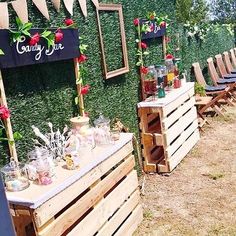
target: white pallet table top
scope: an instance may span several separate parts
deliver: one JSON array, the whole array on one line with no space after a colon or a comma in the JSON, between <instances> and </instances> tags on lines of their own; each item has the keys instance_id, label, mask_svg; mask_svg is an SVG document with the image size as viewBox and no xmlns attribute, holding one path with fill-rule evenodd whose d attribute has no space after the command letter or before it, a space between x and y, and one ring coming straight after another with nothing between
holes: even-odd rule
<instances>
[{"instance_id":1,"label":"white pallet table top","mask_svg":"<svg viewBox=\"0 0 236 236\"><path fill-rule=\"evenodd\" d=\"M167 92L165 97L163 98L157 98L157 99L153 101L151 97L147 98L146 100L139 103L138 104L138 108L147 107L163 107L169 104L174 101L179 97L184 94L188 91L194 87L194 82L187 82L181 87L177 89L173 89L169 92Z\"/></svg>"},{"instance_id":2,"label":"white pallet table top","mask_svg":"<svg viewBox=\"0 0 236 236\"><path fill-rule=\"evenodd\" d=\"M81 156L80 169L74 170L69 170L64 167L66 163L60 163L56 168L56 174L53 180L53 183L48 185L38 185L32 182L31 181L30 187L22 191L18 192L6 192L7 198L9 202L15 204L29 207L33 209L38 207L45 202L81 178L87 173L94 168L107 159L124 146L132 140L133 134L129 133L121 133L120 139L113 144L108 145L104 146L97 146L90 152L85 155Z\"/></svg>"}]
</instances>

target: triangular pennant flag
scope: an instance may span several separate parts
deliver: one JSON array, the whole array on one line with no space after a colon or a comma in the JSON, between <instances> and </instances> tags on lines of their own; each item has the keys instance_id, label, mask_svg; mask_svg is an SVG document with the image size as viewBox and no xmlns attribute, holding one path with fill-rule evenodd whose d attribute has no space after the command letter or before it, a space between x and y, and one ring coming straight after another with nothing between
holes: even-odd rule
<instances>
[{"instance_id":1,"label":"triangular pennant flag","mask_svg":"<svg viewBox=\"0 0 236 236\"><path fill-rule=\"evenodd\" d=\"M87 16L87 11L86 0L78 0L83 14L86 18Z\"/></svg>"},{"instance_id":2,"label":"triangular pennant flag","mask_svg":"<svg viewBox=\"0 0 236 236\"><path fill-rule=\"evenodd\" d=\"M47 0L32 0L40 12L49 20L50 20L47 6L46 1Z\"/></svg>"},{"instance_id":3,"label":"triangular pennant flag","mask_svg":"<svg viewBox=\"0 0 236 236\"><path fill-rule=\"evenodd\" d=\"M61 11L60 10L60 0L52 0L52 2L57 12Z\"/></svg>"},{"instance_id":4,"label":"triangular pennant flag","mask_svg":"<svg viewBox=\"0 0 236 236\"><path fill-rule=\"evenodd\" d=\"M70 14L71 15L73 15L73 6L74 0L64 0L64 3L67 10Z\"/></svg>"},{"instance_id":5,"label":"triangular pennant flag","mask_svg":"<svg viewBox=\"0 0 236 236\"><path fill-rule=\"evenodd\" d=\"M23 23L27 23L28 21L28 11L27 4L26 0L15 0L17 1L12 1L11 3L13 8L16 12L18 16L21 20Z\"/></svg>"},{"instance_id":6,"label":"triangular pennant flag","mask_svg":"<svg viewBox=\"0 0 236 236\"><path fill-rule=\"evenodd\" d=\"M92 1L96 8L100 7L99 6L99 4L98 0L92 0Z\"/></svg>"},{"instance_id":7,"label":"triangular pennant flag","mask_svg":"<svg viewBox=\"0 0 236 236\"><path fill-rule=\"evenodd\" d=\"M6 2L0 2L0 28L7 29L9 28L9 18L8 7L8 3Z\"/></svg>"}]
</instances>

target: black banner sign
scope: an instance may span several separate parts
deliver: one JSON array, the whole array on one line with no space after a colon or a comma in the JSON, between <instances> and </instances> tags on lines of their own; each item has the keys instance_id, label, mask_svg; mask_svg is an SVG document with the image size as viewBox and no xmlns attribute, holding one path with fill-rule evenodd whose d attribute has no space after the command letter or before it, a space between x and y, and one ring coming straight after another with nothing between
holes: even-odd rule
<instances>
[{"instance_id":1,"label":"black banner sign","mask_svg":"<svg viewBox=\"0 0 236 236\"><path fill-rule=\"evenodd\" d=\"M21 41L15 43L11 43L10 36L10 31L3 29L5 30L0 30L0 49L3 49L4 55L0 56L0 68L9 68L27 65L56 61L74 58L79 57L79 42L78 29L61 29L63 35L63 39L59 42L49 48L48 48L46 39L40 38L40 41L36 45L32 46L29 45L29 39L22 35ZM43 29L33 29L30 31L31 35L37 33L43 32ZM48 29L53 32L57 29Z\"/></svg>"},{"instance_id":2,"label":"black banner sign","mask_svg":"<svg viewBox=\"0 0 236 236\"><path fill-rule=\"evenodd\" d=\"M150 21L146 19L140 19L140 22L141 28L143 24L147 24L152 30L151 32L142 33L141 38L143 39L147 39L156 38L164 36L166 31L166 27L161 27L154 21Z\"/></svg>"}]
</instances>

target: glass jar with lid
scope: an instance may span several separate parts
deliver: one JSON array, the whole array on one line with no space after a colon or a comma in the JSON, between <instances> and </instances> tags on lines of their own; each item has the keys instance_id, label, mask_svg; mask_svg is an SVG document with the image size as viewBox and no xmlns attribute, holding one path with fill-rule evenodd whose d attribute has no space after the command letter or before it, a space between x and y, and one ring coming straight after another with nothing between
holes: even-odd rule
<instances>
[{"instance_id":1,"label":"glass jar with lid","mask_svg":"<svg viewBox=\"0 0 236 236\"><path fill-rule=\"evenodd\" d=\"M143 87L144 85L144 93L148 95L153 95L154 97L157 91L157 72L154 65L152 65L148 67L148 73L145 75L144 80Z\"/></svg>"},{"instance_id":2,"label":"glass jar with lid","mask_svg":"<svg viewBox=\"0 0 236 236\"><path fill-rule=\"evenodd\" d=\"M27 177L27 173L25 168L25 164L16 162L14 159L11 159L10 163L6 165L1 169L1 173L3 177L4 183L5 181L6 190L12 192L21 191L29 187L30 184L28 179Z\"/></svg>"},{"instance_id":3,"label":"glass jar with lid","mask_svg":"<svg viewBox=\"0 0 236 236\"><path fill-rule=\"evenodd\" d=\"M109 144L111 143L110 126L110 119L109 119L105 117L101 114L100 115L94 122L95 128L95 138L96 144L100 145L104 145Z\"/></svg>"}]
</instances>

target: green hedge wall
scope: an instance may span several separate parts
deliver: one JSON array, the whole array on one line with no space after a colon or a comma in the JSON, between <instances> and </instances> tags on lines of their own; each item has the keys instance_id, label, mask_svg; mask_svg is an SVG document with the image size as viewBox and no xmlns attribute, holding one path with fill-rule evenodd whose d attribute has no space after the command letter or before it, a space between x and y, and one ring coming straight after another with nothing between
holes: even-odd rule
<instances>
[{"instance_id":1,"label":"green hedge wall","mask_svg":"<svg viewBox=\"0 0 236 236\"><path fill-rule=\"evenodd\" d=\"M158 14L167 14L174 21L174 1L170 0L162 0L144 1L140 0L100 1L105 3L122 3L125 26L130 72L121 76L108 80L104 80L101 63L101 55L96 18L96 12L92 2L88 0L88 17L86 20L82 15L78 2L74 2L74 16L72 17L78 25L79 31L83 38L84 43L88 44L87 54L89 59L86 65L88 72L85 82L91 85L91 91L85 98L85 103L86 109L89 113L92 120L101 112L106 116L112 118L116 117L120 118L125 125L129 127L131 132L138 134L138 123L136 111L136 105L139 100L139 76L137 67L135 66L136 60L136 42L135 44L136 33L133 23L133 19L139 17L144 17L148 11L154 11ZM31 125L35 125L44 130L47 130L46 122L50 121L57 127L62 129L65 123L68 123L69 118L76 114L76 108L74 104L74 97L76 96L75 85L75 80L72 60L58 62L24 67L14 69L2 70L3 74L8 103L12 113L12 122L14 131L20 131L23 135L23 139L17 143L17 149L20 160L26 158L26 154L32 147L32 138L34 137L31 130ZM216 34L209 34L209 38L201 45L194 40L190 41L185 37L182 28L175 25L172 28L172 32L180 32L180 42L181 50L179 54L186 69L190 68L193 61L200 61L204 66L207 57L217 54L229 49L233 46L233 38L223 29ZM113 23L117 16L108 12L101 12L101 18L105 43L107 45L106 52L109 63L109 68L115 68L120 65L120 55L119 51L120 47L119 39L115 36L118 29L118 25ZM48 6L50 13L51 21L47 22L30 0L28 3L30 21L33 22L35 28L54 27L60 26L64 19L69 16L62 2L61 11L58 15L53 7L51 1L47 1ZM151 53L148 57L146 62L149 64L154 64L162 62L161 58L162 52L160 39L149 43ZM11 24L14 28L14 22L15 14L11 9ZM1 146L1 156L6 157L6 153ZM6 160L2 158L2 162Z\"/></svg>"}]
</instances>

